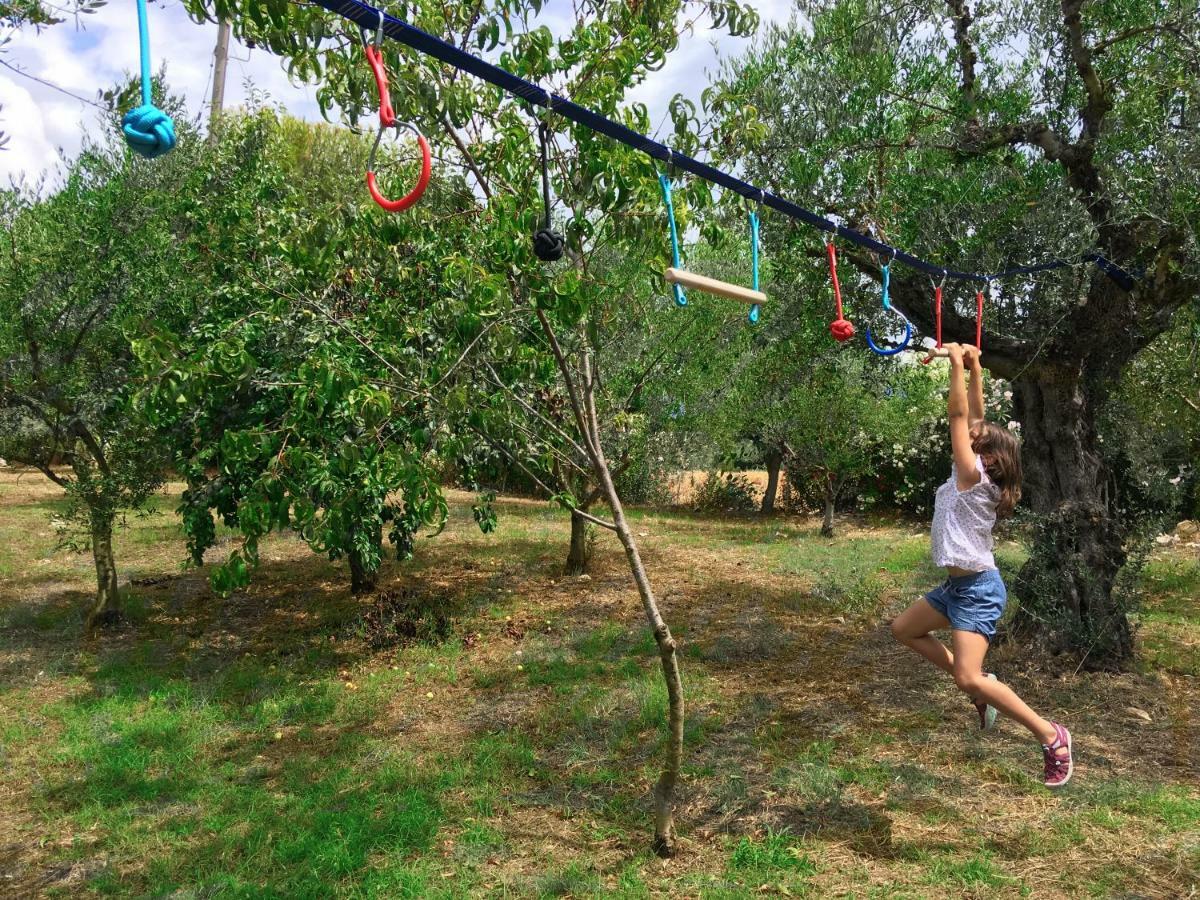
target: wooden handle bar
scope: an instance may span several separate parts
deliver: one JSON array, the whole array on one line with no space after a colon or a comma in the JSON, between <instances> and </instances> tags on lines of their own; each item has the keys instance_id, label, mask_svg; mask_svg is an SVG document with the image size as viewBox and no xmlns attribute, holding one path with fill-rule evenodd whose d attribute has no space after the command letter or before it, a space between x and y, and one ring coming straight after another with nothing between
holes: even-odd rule
<instances>
[{"instance_id":1,"label":"wooden handle bar","mask_svg":"<svg viewBox=\"0 0 1200 900\"><path fill-rule=\"evenodd\" d=\"M688 288L692 288L716 295L753 304L763 304L768 300L765 293L671 267L665 270L665 279L671 283L676 283Z\"/></svg>"},{"instance_id":2,"label":"wooden handle bar","mask_svg":"<svg viewBox=\"0 0 1200 900\"><path fill-rule=\"evenodd\" d=\"M927 348L927 358L949 358L950 355L948 349L944 347ZM965 347L971 345L963 345Z\"/></svg>"}]
</instances>

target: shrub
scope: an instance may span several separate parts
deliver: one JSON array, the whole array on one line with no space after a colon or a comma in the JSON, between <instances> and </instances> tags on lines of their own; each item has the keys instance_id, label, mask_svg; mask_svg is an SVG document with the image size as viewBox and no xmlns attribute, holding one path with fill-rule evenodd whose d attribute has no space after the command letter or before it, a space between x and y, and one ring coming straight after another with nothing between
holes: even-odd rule
<instances>
[{"instance_id":1,"label":"shrub","mask_svg":"<svg viewBox=\"0 0 1200 900\"><path fill-rule=\"evenodd\" d=\"M734 473L721 474L712 470L706 476L693 497L692 508L699 512L722 513L742 513L755 511L758 507L758 491L746 476Z\"/></svg>"}]
</instances>

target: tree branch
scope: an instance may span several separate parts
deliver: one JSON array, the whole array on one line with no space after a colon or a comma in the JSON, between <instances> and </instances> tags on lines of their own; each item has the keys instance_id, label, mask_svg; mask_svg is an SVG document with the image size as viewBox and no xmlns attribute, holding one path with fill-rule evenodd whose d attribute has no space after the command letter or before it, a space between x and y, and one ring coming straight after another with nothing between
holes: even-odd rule
<instances>
[{"instance_id":1,"label":"tree branch","mask_svg":"<svg viewBox=\"0 0 1200 900\"><path fill-rule=\"evenodd\" d=\"M608 530L616 531L616 525L598 518L567 502L560 492L556 492L549 487L514 454L501 444L479 429L472 428L475 432L494 448L505 456L541 488L546 492L549 498L571 513Z\"/></svg>"},{"instance_id":2,"label":"tree branch","mask_svg":"<svg viewBox=\"0 0 1200 900\"><path fill-rule=\"evenodd\" d=\"M961 77L961 86L963 99L967 108L969 120L972 124L978 124L975 89L976 75L975 68L978 58L969 34L969 28L974 20L965 0L946 0L954 30L955 39L958 49L958 59Z\"/></svg>"},{"instance_id":3,"label":"tree branch","mask_svg":"<svg viewBox=\"0 0 1200 900\"><path fill-rule=\"evenodd\" d=\"M1104 117L1112 107L1112 102L1108 95L1102 80L1092 63L1092 52L1084 41L1081 11L1085 0L1062 0L1062 11L1068 46L1071 56L1086 92L1087 100L1081 113L1084 126L1084 133L1079 143L1092 147L1099 136Z\"/></svg>"},{"instance_id":4,"label":"tree branch","mask_svg":"<svg viewBox=\"0 0 1200 900\"><path fill-rule=\"evenodd\" d=\"M569 364L553 329L543 311L535 306L534 311L549 342L565 383L579 430L585 441L588 451L587 455L594 460L600 455L598 446L592 438L583 406L573 378L571 377Z\"/></svg>"}]
</instances>

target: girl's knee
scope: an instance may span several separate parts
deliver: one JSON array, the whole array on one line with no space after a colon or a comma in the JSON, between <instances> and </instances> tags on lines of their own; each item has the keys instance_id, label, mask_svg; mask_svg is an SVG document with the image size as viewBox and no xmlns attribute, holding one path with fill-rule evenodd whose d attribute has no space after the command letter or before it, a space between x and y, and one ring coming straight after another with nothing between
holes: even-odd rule
<instances>
[{"instance_id":1,"label":"girl's knee","mask_svg":"<svg viewBox=\"0 0 1200 900\"><path fill-rule=\"evenodd\" d=\"M974 671L964 670L956 668L953 675L956 686L962 691L973 696L978 693L980 687L985 679L981 671Z\"/></svg>"},{"instance_id":2,"label":"girl's knee","mask_svg":"<svg viewBox=\"0 0 1200 900\"><path fill-rule=\"evenodd\" d=\"M906 628L902 621L902 617L897 617L890 622L890 630L893 637L898 641L906 644L920 635L911 634L910 629Z\"/></svg>"}]
</instances>

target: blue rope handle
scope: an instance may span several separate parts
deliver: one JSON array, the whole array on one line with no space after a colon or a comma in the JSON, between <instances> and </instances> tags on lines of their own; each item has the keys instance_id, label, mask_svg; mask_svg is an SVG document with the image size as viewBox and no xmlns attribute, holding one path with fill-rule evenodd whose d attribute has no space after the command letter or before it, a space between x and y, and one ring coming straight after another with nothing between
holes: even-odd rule
<instances>
[{"instance_id":1,"label":"blue rope handle","mask_svg":"<svg viewBox=\"0 0 1200 900\"><path fill-rule=\"evenodd\" d=\"M663 197L667 212L672 250L673 267L682 269L680 246L671 193L671 182L667 175L659 172L659 179ZM673 284L675 302L679 306L687 306L687 300L681 284Z\"/></svg>"},{"instance_id":2,"label":"blue rope handle","mask_svg":"<svg viewBox=\"0 0 1200 900\"><path fill-rule=\"evenodd\" d=\"M176 146L176 137L172 119L152 104L152 87L148 19L146 0L137 0L140 48L141 90L142 104L126 113L122 121L124 135L128 145L133 151L146 158L156 158L170 152Z\"/></svg>"},{"instance_id":3,"label":"blue rope handle","mask_svg":"<svg viewBox=\"0 0 1200 900\"><path fill-rule=\"evenodd\" d=\"M752 281L752 290L759 291L760 281L759 256L759 232L760 220L755 210L750 210L748 214L751 243ZM749 312L748 321L752 324L758 324L761 308L759 304L753 304Z\"/></svg>"},{"instance_id":4,"label":"blue rope handle","mask_svg":"<svg viewBox=\"0 0 1200 900\"><path fill-rule=\"evenodd\" d=\"M865 337L870 350L881 356L895 356L907 348L911 340L913 328L910 321L897 309L891 306L889 293L890 275L889 264L881 264L882 298L882 306L884 310L893 311L902 318L905 324L905 334L901 342L893 348L880 347L874 342L869 325L865 331Z\"/></svg>"}]
</instances>

